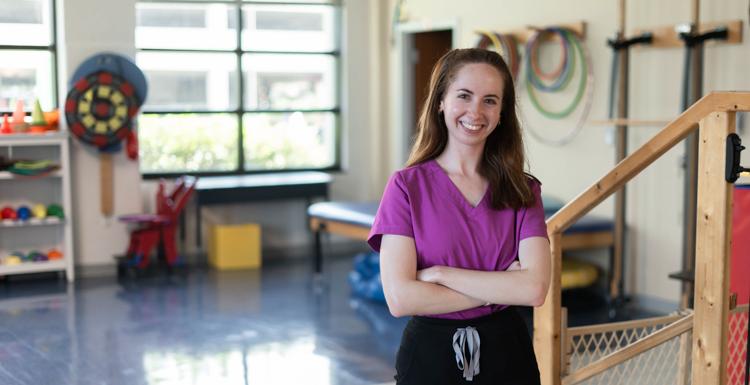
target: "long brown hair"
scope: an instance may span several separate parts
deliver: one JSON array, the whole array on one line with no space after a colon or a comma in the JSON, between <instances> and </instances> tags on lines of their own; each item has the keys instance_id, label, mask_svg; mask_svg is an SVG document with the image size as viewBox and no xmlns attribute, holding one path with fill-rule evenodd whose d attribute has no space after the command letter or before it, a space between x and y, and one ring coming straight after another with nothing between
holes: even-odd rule
<instances>
[{"instance_id":1,"label":"long brown hair","mask_svg":"<svg viewBox=\"0 0 750 385\"><path fill-rule=\"evenodd\" d=\"M534 197L528 182L532 176L524 172L525 156L522 135L515 107L516 103L514 86L511 74L506 64L500 55L493 51L475 48L451 50L440 58L433 69L430 82L428 96L424 104L418 123L418 134L407 163L407 167L433 159L442 153L448 143L448 133L443 114L439 110L440 103L460 68L464 65L472 63L485 63L497 69L503 79L503 92L501 104L501 116L497 127L487 138L478 171L481 176L487 179L491 196L491 206L495 209L528 207L534 203Z\"/></svg>"}]
</instances>

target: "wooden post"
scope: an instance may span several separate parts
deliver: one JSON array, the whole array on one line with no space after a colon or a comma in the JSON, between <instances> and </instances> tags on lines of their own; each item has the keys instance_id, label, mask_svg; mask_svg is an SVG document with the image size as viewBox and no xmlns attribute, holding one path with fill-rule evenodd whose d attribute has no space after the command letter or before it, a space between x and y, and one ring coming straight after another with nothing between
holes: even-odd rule
<instances>
[{"instance_id":1,"label":"wooden post","mask_svg":"<svg viewBox=\"0 0 750 385\"><path fill-rule=\"evenodd\" d=\"M561 265L562 261L561 236L560 231L549 234L552 259L551 264L551 277L550 286L544 304L540 307L534 308L533 331L534 348L540 370L541 384L546 385L561 385L561 379L561 284Z\"/></svg>"},{"instance_id":2,"label":"wooden post","mask_svg":"<svg viewBox=\"0 0 750 385\"><path fill-rule=\"evenodd\" d=\"M614 243L612 259L610 270L610 306L615 306L615 302L621 295L620 291L623 273L622 269L623 253L625 245L626 213L626 187L624 186L615 193L614 202L615 202ZM625 48L617 54L618 59L617 106L616 118L624 122L628 117L629 60L629 48ZM617 124L616 128L615 143L615 165L627 157L628 149L628 124ZM626 0L619 0L619 29L617 33L617 40L625 40Z\"/></svg>"},{"instance_id":3,"label":"wooden post","mask_svg":"<svg viewBox=\"0 0 750 385\"><path fill-rule=\"evenodd\" d=\"M703 385L720 385L726 383L727 340L728 330L729 296L729 261L731 229L732 184L724 180L726 135L735 131L735 112L713 112L700 121L700 133L698 201L696 224L696 233L695 317L692 347L692 383Z\"/></svg>"},{"instance_id":4,"label":"wooden post","mask_svg":"<svg viewBox=\"0 0 750 385\"><path fill-rule=\"evenodd\" d=\"M685 139L685 170L683 211L684 209L683 242L683 270L690 271L694 270L695 262L695 243L697 207L697 195L699 151L699 138L697 132L693 132ZM702 97L703 49L703 43L699 43L691 48L686 46L686 55L690 55L685 59L691 62L690 66L691 72L685 75L689 81L685 86L683 98L683 110L688 108ZM695 35L699 34L700 22L700 0L692 0L691 7L692 20L690 34ZM683 280L682 285L681 308L690 307L693 303L693 294L694 288L693 283Z\"/></svg>"},{"instance_id":5,"label":"wooden post","mask_svg":"<svg viewBox=\"0 0 750 385\"><path fill-rule=\"evenodd\" d=\"M569 371L571 353L571 338L568 332L568 317L567 308L561 306L561 339L560 337L561 345L561 376L567 375Z\"/></svg>"}]
</instances>

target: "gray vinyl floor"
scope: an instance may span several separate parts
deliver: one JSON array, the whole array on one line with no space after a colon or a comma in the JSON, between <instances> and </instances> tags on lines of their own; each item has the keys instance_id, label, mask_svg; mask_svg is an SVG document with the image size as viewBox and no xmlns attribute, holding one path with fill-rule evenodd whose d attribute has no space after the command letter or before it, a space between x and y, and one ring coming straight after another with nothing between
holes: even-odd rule
<instances>
[{"instance_id":1,"label":"gray vinyl floor","mask_svg":"<svg viewBox=\"0 0 750 385\"><path fill-rule=\"evenodd\" d=\"M348 258L329 258L323 279L313 282L308 261L277 263L255 271L218 272L200 269L170 276L163 274L137 279L118 280L113 277L80 279L73 286L55 277L37 277L33 279L0 279L0 385L30 384L53 385L64 384L260 384L352 385L392 383L395 355L406 319L393 319L384 305L351 297L346 279L352 260ZM602 311L595 311L576 322L601 318Z\"/></svg>"}]
</instances>

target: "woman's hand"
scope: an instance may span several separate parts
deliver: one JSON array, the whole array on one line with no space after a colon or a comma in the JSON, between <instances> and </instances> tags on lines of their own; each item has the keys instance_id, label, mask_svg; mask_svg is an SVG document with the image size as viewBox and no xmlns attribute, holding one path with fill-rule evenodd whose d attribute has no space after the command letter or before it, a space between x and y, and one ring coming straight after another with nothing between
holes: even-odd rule
<instances>
[{"instance_id":1,"label":"woman's hand","mask_svg":"<svg viewBox=\"0 0 750 385\"><path fill-rule=\"evenodd\" d=\"M417 280L419 281L438 284L440 283L439 279L441 271L443 266L436 265L417 271Z\"/></svg>"},{"instance_id":2,"label":"woman's hand","mask_svg":"<svg viewBox=\"0 0 750 385\"><path fill-rule=\"evenodd\" d=\"M523 269L520 263L520 261L516 260L512 262L512 264L505 270L508 271L514 271L521 270Z\"/></svg>"},{"instance_id":3,"label":"woman's hand","mask_svg":"<svg viewBox=\"0 0 750 385\"><path fill-rule=\"evenodd\" d=\"M446 267L440 265L437 265L417 271L417 280L419 281L438 284L441 284L441 277ZM515 260L505 271L516 271L524 269L518 260Z\"/></svg>"}]
</instances>

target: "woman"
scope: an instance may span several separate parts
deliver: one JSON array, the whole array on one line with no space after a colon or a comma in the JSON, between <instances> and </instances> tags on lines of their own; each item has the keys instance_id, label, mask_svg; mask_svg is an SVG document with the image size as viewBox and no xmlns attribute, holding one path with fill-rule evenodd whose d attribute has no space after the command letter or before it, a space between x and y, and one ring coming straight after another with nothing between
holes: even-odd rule
<instances>
[{"instance_id":1,"label":"woman","mask_svg":"<svg viewBox=\"0 0 750 385\"><path fill-rule=\"evenodd\" d=\"M394 316L413 316L404 331L396 362L397 384L539 384L539 372L526 326L511 305L539 306L544 302L550 279L550 256L539 181L524 172L525 161L521 130L516 114L514 86L508 67L497 53L480 49L457 49L447 53L437 63L432 74L429 93L419 121L419 133L406 167L394 173L387 185L368 241L373 249L380 252L382 282L388 307Z\"/></svg>"}]
</instances>

